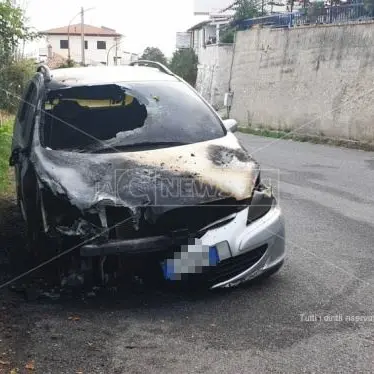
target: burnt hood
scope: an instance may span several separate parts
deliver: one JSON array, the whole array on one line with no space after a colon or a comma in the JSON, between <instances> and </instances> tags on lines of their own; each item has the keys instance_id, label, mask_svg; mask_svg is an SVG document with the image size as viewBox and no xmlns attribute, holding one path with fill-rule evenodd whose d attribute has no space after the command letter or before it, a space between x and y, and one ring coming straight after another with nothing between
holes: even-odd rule
<instances>
[{"instance_id":1,"label":"burnt hood","mask_svg":"<svg viewBox=\"0 0 374 374\"><path fill-rule=\"evenodd\" d=\"M47 149L40 146L35 147L32 159L40 182L58 196L62 195L82 211L93 208L99 204L110 205L118 205L134 208L142 206L153 206L165 211L177 206L192 205L211 202L225 198L246 199L250 197L259 172L258 164L242 149L233 133L229 133L221 138L199 143L159 149L134 152L123 152L103 154L82 153Z\"/></svg>"}]
</instances>

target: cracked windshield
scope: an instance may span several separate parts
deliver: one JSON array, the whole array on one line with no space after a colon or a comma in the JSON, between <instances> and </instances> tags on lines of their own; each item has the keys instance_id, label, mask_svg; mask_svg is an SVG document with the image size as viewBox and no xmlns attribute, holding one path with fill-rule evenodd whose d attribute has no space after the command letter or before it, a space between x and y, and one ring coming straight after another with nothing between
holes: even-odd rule
<instances>
[{"instance_id":1,"label":"cracked windshield","mask_svg":"<svg viewBox=\"0 0 374 374\"><path fill-rule=\"evenodd\" d=\"M52 2L41 0L0 0L0 374L245 373L374 373L374 124L373 120L374 0L139 0L134 2L91 0Z\"/></svg>"}]
</instances>

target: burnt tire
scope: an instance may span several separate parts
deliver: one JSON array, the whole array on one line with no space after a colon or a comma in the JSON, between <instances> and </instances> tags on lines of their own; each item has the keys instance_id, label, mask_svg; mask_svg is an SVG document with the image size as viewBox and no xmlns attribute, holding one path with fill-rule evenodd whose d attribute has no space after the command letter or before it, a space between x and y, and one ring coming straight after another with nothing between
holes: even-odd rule
<instances>
[{"instance_id":1,"label":"burnt tire","mask_svg":"<svg viewBox=\"0 0 374 374\"><path fill-rule=\"evenodd\" d=\"M38 269L32 274L31 278L40 276L44 279L48 280L52 283L60 283L61 277L61 265L58 259L51 260L60 252L60 247L58 241L49 237L44 233L43 226L32 225L32 227L28 228L28 236L29 236L27 253L29 268L38 267ZM40 219L35 216L35 220L37 221Z\"/></svg>"},{"instance_id":2,"label":"burnt tire","mask_svg":"<svg viewBox=\"0 0 374 374\"><path fill-rule=\"evenodd\" d=\"M37 265L44 261L46 261L50 259L58 253L58 245L57 241L52 239L44 232L44 228L41 204L41 199L39 189L36 187L35 202L29 205L29 208L26 212L26 220L27 246L28 257L33 265Z\"/></svg>"}]
</instances>

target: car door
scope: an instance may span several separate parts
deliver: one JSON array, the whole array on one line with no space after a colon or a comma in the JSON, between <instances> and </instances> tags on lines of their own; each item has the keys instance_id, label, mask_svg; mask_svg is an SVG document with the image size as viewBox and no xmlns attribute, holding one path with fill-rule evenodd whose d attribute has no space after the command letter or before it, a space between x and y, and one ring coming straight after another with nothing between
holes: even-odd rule
<instances>
[{"instance_id":1,"label":"car door","mask_svg":"<svg viewBox=\"0 0 374 374\"><path fill-rule=\"evenodd\" d=\"M35 193L35 177L33 169L30 163L30 155L32 144L36 107L40 98L42 80L39 73L28 84L20 104L15 123L13 135L12 147L10 161L10 165L15 167L15 174L17 197L20 204L23 216L26 220L27 206L27 201L33 200L33 196Z\"/></svg>"},{"instance_id":2,"label":"car door","mask_svg":"<svg viewBox=\"0 0 374 374\"><path fill-rule=\"evenodd\" d=\"M23 96L20 103L14 126L12 143L10 160L9 162L11 166L14 166L16 187L17 196L18 202L20 202L21 196L20 175L21 158L21 154L25 148L25 140L23 134L25 133L25 129L28 116L28 113L30 109L30 103L34 94L36 87L34 82L30 81L27 85Z\"/></svg>"}]
</instances>

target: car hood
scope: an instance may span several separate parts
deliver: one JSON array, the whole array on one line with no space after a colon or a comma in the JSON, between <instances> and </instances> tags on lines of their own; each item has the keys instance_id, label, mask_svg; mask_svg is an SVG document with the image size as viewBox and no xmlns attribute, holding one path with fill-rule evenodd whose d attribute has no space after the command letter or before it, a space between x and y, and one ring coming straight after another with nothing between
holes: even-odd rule
<instances>
[{"instance_id":1,"label":"car hood","mask_svg":"<svg viewBox=\"0 0 374 374\"><path fill-rule=\"evenodd\" d=\"M120 152L103 154L81 153L46 149L40 146L35 147L32 157L39 181L56 195L64 195L70 202L81 210L89 209L101 204L119 205L131 208L150 205L165 211L176 206L206 203L229 197L241 200L250 197L259 172L258 165L240 145L237 139L231 132L218 139L187 145L135 152Z\"/></svg>"}]
</instances>

